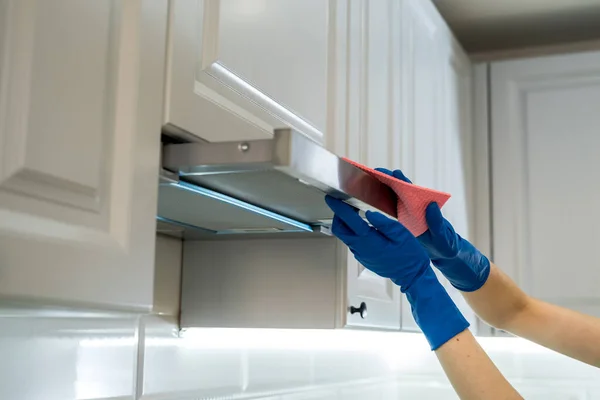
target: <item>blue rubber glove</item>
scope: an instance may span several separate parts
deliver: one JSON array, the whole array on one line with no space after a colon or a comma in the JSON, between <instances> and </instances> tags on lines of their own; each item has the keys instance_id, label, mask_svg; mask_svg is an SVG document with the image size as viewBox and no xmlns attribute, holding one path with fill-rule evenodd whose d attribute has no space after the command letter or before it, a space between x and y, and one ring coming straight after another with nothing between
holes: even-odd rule
<instances>
[{"instance_id":1,"label":"blue rubber glove","mask_svg":"<svg viewBox=\"0 0 600 400\"><path fill-rule=\"evenodd\" d=\"M426 210L426 219L429 229L417 238L426 251L433 264L439 269L456 289L466 292L472 292L482 287L489 277L490 263L488 259L469 242L456 233L453 227L443 216L437 203L430 203ZM408 183L412 183L400 170L390 171L383 168L377 168L378 171L385 173Z\"/></svg>"},{"instance_id":2,"label":"blue rubber glove","mask_svg":"<svg viewBox=\"0 0 600 400\"><path fill-rule=\"evenodd\" d=\"M367 212L366 216L371 226L360 217L356 209L344 202L328 196L325 201L335 214L332 226L332 233L348 246L356 258L364 267L381 276L392 280L406 294L411 306L414 318L434 350L467 328L469 324L460 312L436 277L430 265L430 261L424 249L409 231L397 221L375 212Z\"/></svg>"}]
</instances>

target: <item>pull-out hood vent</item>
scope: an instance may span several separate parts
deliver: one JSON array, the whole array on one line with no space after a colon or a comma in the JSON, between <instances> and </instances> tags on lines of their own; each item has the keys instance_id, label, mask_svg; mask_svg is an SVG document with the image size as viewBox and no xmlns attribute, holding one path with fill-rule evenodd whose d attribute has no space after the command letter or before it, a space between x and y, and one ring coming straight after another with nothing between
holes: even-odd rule
<instances>
[{"instance_id":1,"label":"pull-out hood vent","mask_svg":"<svg viewBox=\"0 0 600 400\"><path fill-rule=\"evenodd\" d=\"M160 181L158 216L158 232L193 238L219 238L241 234L264 235L279 234L302 235L327 234L333 215L324 201L324 195L328 194L346 201L361 210L378 210L390 215L395 215L396 197L393 191L373 177L326 150L311 139L293 130L276 130L273 139L242 142L170 144L163 147L163 172Z\"/></svg>"}]
</instances>

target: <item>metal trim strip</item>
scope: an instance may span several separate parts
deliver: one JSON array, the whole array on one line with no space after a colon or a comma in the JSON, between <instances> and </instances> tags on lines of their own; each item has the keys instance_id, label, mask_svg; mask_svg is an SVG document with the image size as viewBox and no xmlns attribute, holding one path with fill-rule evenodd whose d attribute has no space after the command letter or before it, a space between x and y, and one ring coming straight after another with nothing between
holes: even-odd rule
<instances>
[{"instance_id":1,"label":"metal trim strip","mask_svg":"<svg viewBox=\"0 0 600 400\"><path fill-rule=\"evenodd\" d=\"M159 186L170 186L189 191L195 194L208 197L246 210L297 228L297 230L281 230L277 232L312 232L315 230L309 225L304 223L281 215L257 206L245 202L215 191L183 181L175 183L160 183ZM177 221L172 222L184 227L188 227L198 229L209 233L220 234L247 234L252 232L236 230L213 231L205 228L197 227ZM265 231L258 231L255 233L265 233ZM168 222L163 217L164 222ZM158 215L157 218L162 218Z\"/></svg>"}]
</instances>

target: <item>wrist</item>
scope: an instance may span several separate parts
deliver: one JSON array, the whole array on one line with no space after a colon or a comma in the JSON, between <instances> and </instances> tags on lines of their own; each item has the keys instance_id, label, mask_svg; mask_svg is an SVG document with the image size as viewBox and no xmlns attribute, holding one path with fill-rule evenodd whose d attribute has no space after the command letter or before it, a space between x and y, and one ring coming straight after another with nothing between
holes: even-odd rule
<instances>
[{"instance_id":1,"label":"wrist","mask_svg":"<svg viewBox=\"0 0 600 400\"><path fill-rule=\"evenodd\" d=\"M408 289L404 291L411 306L413 317L429 342L432 350L435 350L452 338L469 327L469 324L453 302L448 294L435 275L432 269L428 268L422 275L418 277Z\"/></svg>"},{"instance_id":2,"label":"wrist","mask_svg":"<svg viewBox=\"0 0 600 400\"><path fill-rule=\"evenodd\" d=\"M455 288L463 292L473 292L479 290L486 282L489 277L490 271L490 266L489 261L485 257L480 261L473 263L457 257L454 259L448 259L433 261L434 266L439 269Z\"/></svg>"},{"instance_id":3,"label":"wrist","mask_svg":"<svg viewBox=\"0 0 600 400\"><path fill-rule=\"evenodd\" d=\"M458 249L454 257L442 258L443 257L432 258L432 262L435 267L439 269L455 288L464 292L472 292L481 288L488 279L490 271L490 263L488 259L468 241L460 238Z\"/></svg>"}]
</instances>

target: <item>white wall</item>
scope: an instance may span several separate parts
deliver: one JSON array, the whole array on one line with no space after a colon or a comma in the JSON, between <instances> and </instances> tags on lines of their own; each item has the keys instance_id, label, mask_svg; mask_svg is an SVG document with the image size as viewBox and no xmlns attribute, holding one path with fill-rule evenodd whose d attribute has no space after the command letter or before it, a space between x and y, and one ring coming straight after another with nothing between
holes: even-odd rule
<instances>
[{"instance_id":1,"label":"white wall","mask_svg":"<svg viewBox=\"0 0 600 400\"><path fill-rule=\"evenodd\" d=\"M176 324L156 317L148 317L141 321L131 318L114 319L27 316L20 311L0 311L0 398L13 400L118 399L152 399L187 400L209 398L266 398L271 400L310 399L452 399L456 398L423 338L419 335L352 331L293 331L205 330L186 333L185 338L176 338ZM490 338L481 341L498 366L527 399L600 399L600 370L583 365L518 339L506 338Z\"/></svg>"}]
</instances>

